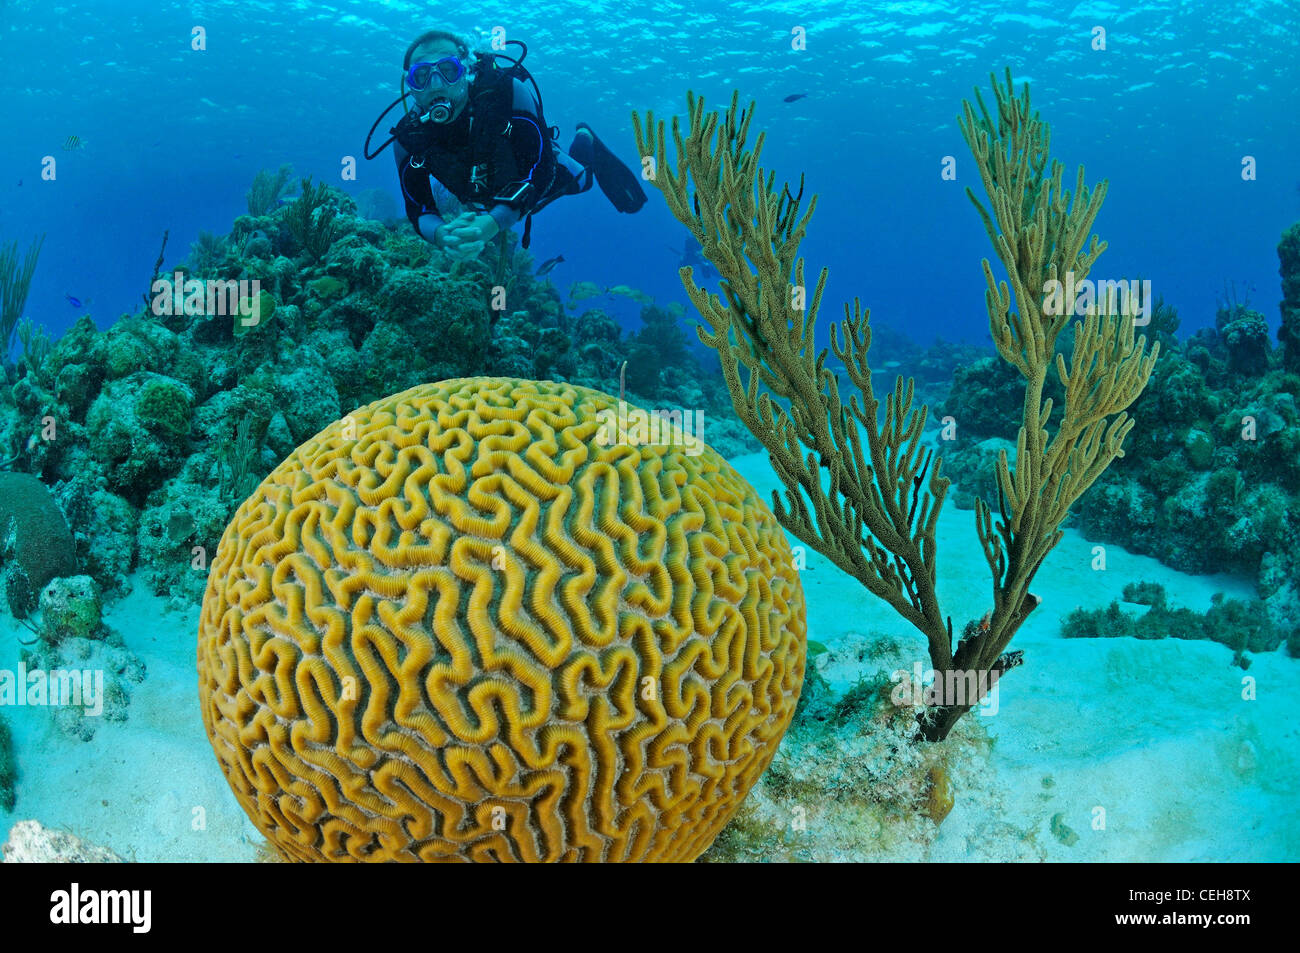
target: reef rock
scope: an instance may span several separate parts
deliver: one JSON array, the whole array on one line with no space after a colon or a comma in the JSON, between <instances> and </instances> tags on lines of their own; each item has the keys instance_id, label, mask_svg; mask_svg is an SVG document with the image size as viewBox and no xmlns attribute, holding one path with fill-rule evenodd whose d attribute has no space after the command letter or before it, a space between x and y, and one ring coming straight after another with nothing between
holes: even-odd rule
<instances>
[{"instance_id":1,"label":"reef rock","mask_svg":"<svg viewBox=\"0 0 1300 953\"><path fill-rule=\"evenodd\" d=\"M77 572L74 541L65 519L45 485L36 477L22 473L0 473L0 581L14 616L25 617L37 606L39 593L51 579Z\"/></svg>"},{"instance_id":2,"label":"reef rock","mask_svg":"<svg viewBox=\"0 0 1300 953\"><path fill-rule=\"evenodd\" d=\"M140 502L175 470L184 458L193 414L194 397L188 386L172 378L149 372L139 372L107 384L90 408L86 422L93 456L106 466L110 487L135 502Z\"/></svg>"},{"instance_id":3,"label":"reef rock","mask_svg":"<svg viewBox=\"0 0 1300 953\"><path fill-rule=\"evenodd\" d=\"M125 863L124 859L110 849L92 844L73 834L45 827L37 820L22 820L13 825L2 848L4 863Z\"/></svg>"},{"instance_id":4,"label":"reef rock","mask_svg":"<svg viewBox=\"0 0 1300 953\"><path fill-rule=\"evenodd\" d=\"M1267 371L1270 347L1268 326L1264 316L1255 311L1242 310L1239 316L1225 325L1220 332L1229 357L1229 367L1233 372L1249 375L1261 375Z\"/></svg>"},{"instance_id":5,"label":"reef rock","mask_svg":"<svg viewBox=\"0 0 1300 953\"><path fill-rule=\"evenodd\" d=\"M1280 264L1279 273L1282 279L1283 300L1280 304L1281 320L1277 336L1283 347L1283 367L1294 373L1300 373L1300 222L1296 222L1284 232L1277 248L1277 252Z\"/></svg>"},{"instance_id":6,"label":"reef rock","mask_svg":"<svg viewBox=\"0 0 1300 953\"><path fill-rule=\"evenodd\" d=\"M42 591L39 602L41 611L41 635L47 642L58 643L69 637L93 639L102 635L102 605L99 587L89 575L54 578Z\"/></svg>"}]
</instances>

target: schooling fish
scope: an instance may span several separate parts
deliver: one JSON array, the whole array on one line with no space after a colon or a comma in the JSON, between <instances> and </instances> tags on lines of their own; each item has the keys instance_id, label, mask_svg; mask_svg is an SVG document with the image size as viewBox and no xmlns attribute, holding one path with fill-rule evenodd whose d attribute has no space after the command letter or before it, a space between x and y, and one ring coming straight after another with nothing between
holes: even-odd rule
<instances>
[{"instance_id":1,"label":"schooling fish","mask_svg":"<svg viewBox=\"0 0 1300 953\"><path fill-rule=\"evenodd\" d=\"M65 297L72 307L79 309L83 307L83 303L77 298L73 296L65 294Z\"/></svg>"},{"instance_id":2,"label":"schooling fish","mask_svg":"<svg viewBox=\"0 0 1300 953\"><path fill-rule=\"evenodd\" d=\"M569 296L570 303L583 300L600 295L602 293L600 288L592 282L577 282L571 286Z\"/></svg>"},{"instance_id":3,"label":"schooling fish","mask_svg":"<svg viewBox=\"0 0 1300 953\"><path fill-rule=\"evenodd\" d=\"M626 297L643 304L649 304L653 303L653 298L647 294L624 284L605 288L605 293L610 295Z\"/></svg>"},{"instance_id":4,"label":"schooling fish","mask_svg":"<svg viewBox=\"0 0 1300 953\"><path fill-rule=\"evenodd\" d=\"M64 151L70 152L83 150L87 144L86 141L75 135L71 135L65 141L62 147Z\"/></svg>"},{"instance_id":5,"label":"schooling fish","mask_svg":"<svg viewBox=\"0 0 1300 953\"><path fill-rule=\"evenodd\" d=\"M807 94L799 93L801 94L792 94L784 97L783 101L786 103L792 103L804 98L806 98Z\"/></svg>"},{"instance_id":6,"label":"schooling fish","mask_svg":"<svg viewBox=\"0 0 1300 953\"><path fill-rule=\"evenodd\" d=\"M547 275L560 263L565 261L562 254L555 257L548 259L542 263L535 273L535 277L543 277Z\"/></svg>"}]
</instances>

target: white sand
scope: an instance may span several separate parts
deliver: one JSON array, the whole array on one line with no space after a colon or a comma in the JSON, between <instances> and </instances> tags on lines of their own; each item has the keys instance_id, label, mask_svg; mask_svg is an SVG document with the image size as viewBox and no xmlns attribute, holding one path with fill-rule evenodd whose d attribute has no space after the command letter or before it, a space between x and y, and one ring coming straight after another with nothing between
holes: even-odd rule
<instances>
[{"instance_id":1,"label":"white sand","mask_svg":"<svg viewBox=\"0 0 1300 953\"><path fill-rule=\"evenodd\" d=\"M978 718L997 741L981 768L993 776L964 798L962 791L925 860L1000 860L1032 856L1075 861L1294 861L1300 858L1300 818L1293 806L1300 778L1300 661L1278 652L1254 656L1247 672L1231 664L1232 651L1218 643L1177 640L1061 639L1060 620L1075 607L1099 607L1119 598L1126 583L1151 580L1165 585L1171 604L1204 611L1217 591L1241 599L1255 595L1249 582L1225 576L1191 577L1113 545L1105 546L1106 571L1093 570L1095 544L1069 529L1030 586L1043 599L1010 646L1025 651L1025 661L999 684L998 714ZM913 645L917 659L928 659L923 638L888 607L816 553L810 552L803 580L809 607L809 637L832 648L863 635L887 634ZM992 608L990 574L975 532L974 514L946 506L937 532L939 596L956 629ZM767 502L780 484L763 455L752 455L731 461ZM1050 830L1056 814L1079 838L1067 847ZM857 674L839 669L827 674L836 690L848 688ZM1256 701L1243 701L1243 679L1254 679Z\"/></svg>"},{"instance_id":2,"label":"white sand","mask_svg":"<svg viewBox=\"0 0 1300 953\"><path fill-rule=\"evenodd\" d=\"M67 829L91 842L108 846L123 857L140 861L189 860L230 861L254 860L261 835L249 822L226 783L205 735L200 716L195 658L199 610L166 614L163 599L151 595L138 579L129 596L108 608L105 621L124 636L127 647L145 661L148 671L143 684L130 684L132 695L127 722L113 723L101 718L93 740L85 742L68 738L55 727L50 708L0 708L12 728L20 771L14 813L0 812L0 826L7 832L15 820L34 817L47 827ZM32 634L6 617L0 629L0 667L13 671L19 662L16 636L31 640Z\"/></svg>"},{"instance_id":3,"label":"white sand","mask_svg":"<svg viewBox=\"0 0 1300 953\"><path fill-rule=\"evenodd\" d=\"M966 785L927 855L932 860L991 860L1032 857L1073 861L1300 860L1300 827L1291 793L1300 785L1300 663L1281 652L1255 657L1248 673L1230 664L1232 651L1213 642L1060 639L1059 620L1070 608L1106 605L1129 581L1154 580L1166 586L1172 603L1204 609L1215 591L1249 597L1252 587L1238 580L1187 576L1109 545L1105 572L1092 570L1093 545L1069 531L1031 587L1045 601L1012 643L1025 651L1025 664L1001 682L998 715L981 719L997 743L977 766L982 783ZM73 741L56 731L49 709L0 708L13 730L21 772L15 813L0 815L4 832L18 819L34 818L139 860L252 860L260 837L234 801L204 734L199 714L194 658L198 611L166 614L162 602L140 587L109 610L107 620L149 667L145 683L135 686L127 723L102 722L92 742ZM809 636L833 648L858 636L884 634L905 640L924 658L921 638L893 612L813 552L802 576L809 605ZM991 606L988 572L974 532L974 514L949 506L939 524L940 595L957 628ZM763 455L733 461L766 500L778 484ZM0 668L16 669L19 639L32 636L7 618L0 622ZM1078 838L1068 847L1050 830L1057 813ZM1242 701L1242 678L1256 681L1258 700ZM840 670L830 673L836 689L846 688L854 673ZM1104 810L1105 829L1093 829L1097 809Z\"/></svg>"}]
</instances>

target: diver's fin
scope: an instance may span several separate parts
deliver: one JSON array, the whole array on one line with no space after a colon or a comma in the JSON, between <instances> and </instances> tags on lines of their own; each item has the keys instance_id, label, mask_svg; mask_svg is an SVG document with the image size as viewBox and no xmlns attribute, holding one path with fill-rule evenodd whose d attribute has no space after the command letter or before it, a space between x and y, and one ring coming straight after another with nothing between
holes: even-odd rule
<instances>
[{"instance_id":1,"label":"diver's fin","mask_svg":"<svg viewBox=\"0 0 1300 953\"><path fill-rule=\"evenodd\" d=\"M618 211L625 213L635 213L648 201L635 173L619 160L601 141L587 124L581 122L577 124L577 130L586 130L590 137L590 145L584 142L582 136L575 136L574 145L569 152L572 157L592 171L600 188Z\"/></svg>"}]
</instances>

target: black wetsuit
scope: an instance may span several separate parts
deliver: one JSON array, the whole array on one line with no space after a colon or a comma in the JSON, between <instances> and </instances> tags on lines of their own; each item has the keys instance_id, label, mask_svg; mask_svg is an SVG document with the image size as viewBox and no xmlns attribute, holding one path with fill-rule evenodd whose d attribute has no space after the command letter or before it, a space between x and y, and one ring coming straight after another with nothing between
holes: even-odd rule
<instances>
[{"instance_id":1,"label":"black wetsuit","mask_svg":"<svg viewBox=\"0 0 1300 953\"><path fill-rule=\"evenodd\" d=\"M545 123L536 97L528 84L501 71L489 69L474 78L468 103L456 120L444 125L419 122L417 109L403 118L396 128L395 155L407 216L418 232L431 241L433 236L420 230L420 217L432 215L440 221L461 211L457 206L487 211L503 231L562 195L579 193L591 187L592 173L558 147Z\"/></svg>"}]
</instances>

